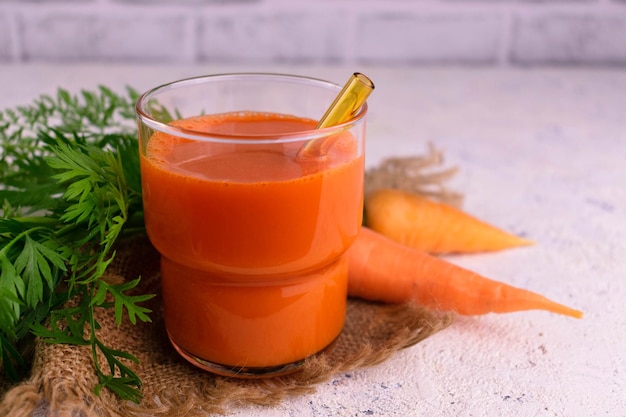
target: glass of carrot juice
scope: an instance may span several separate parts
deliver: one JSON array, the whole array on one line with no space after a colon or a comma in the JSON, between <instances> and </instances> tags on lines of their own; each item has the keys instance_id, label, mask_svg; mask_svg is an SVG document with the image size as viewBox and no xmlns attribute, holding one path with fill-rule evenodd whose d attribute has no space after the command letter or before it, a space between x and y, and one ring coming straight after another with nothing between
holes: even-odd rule
<instances>
[{"instance_id":1,"label":"glass of carrot juice","mask_svg":"<svg viewBox=\"0 0 626 417\"><path fill-rule=\"evenodd\" d=\"M327 81L291 75L267 74L222 74L187 79L160 86L142 94L137 103L141 172L146 229L151 242L161 255L161 277L165 324L171 343L182 356L196 366L218 374L243 377L257 377L284 374L297 370L305 359L325 349L340 333L344 323L347 293L347 259L345 254L358 232L362 218L363 183L366 104L346 123L315 130L316 123L342 87Z\"/></svg>"}]
</instances>

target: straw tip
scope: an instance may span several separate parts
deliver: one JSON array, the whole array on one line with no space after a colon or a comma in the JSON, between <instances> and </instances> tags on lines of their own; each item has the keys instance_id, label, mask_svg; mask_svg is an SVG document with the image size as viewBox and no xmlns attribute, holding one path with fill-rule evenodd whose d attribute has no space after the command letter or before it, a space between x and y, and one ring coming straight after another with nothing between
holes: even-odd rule
<instances>
[{"instance_id":1,"label":"straw tip","mask_svg":"<svg viewBox=\"0 0 626 417\"><path fill-rule=\"evenodd\" d=\"M354 77L367 87L371 89L375 89L375 86L372 80L367 76L362 73L358 72L352 73Z\"/></svg>"}]
</instances>

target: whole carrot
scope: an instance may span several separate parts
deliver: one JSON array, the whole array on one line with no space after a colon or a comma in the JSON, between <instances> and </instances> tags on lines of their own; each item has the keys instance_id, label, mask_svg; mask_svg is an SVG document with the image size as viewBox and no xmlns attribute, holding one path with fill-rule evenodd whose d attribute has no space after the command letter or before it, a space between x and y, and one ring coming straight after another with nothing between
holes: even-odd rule
<instances>
[{"instance_id":1,"label":"whole carrot","mask_svg":"<svg viewBox=\"0 0 626 417\"><path fill-rule=\"evenodd\" d=\"M557 303L535 293L486 278L478 274L394 241L364 226L349 251L349 276L348 295L370 300L393 303L414 302L435 309L446 311L454 311L463 315L478 315L492 312L501 313L525 310L540 309L577 318L582 318L582 312Z\"/></svg>"},{"instance_id":2,"label":"whole carrot","mask_svg":"<svg viewBox=\"0 0 626 417\"><path fill-rule=\"evenodd\" d=\"M532 244L531 241L508 233L474 217L461 210L447 204L434 201L419 195L395 189L379 189L368 194L365 199L365 225L400 243L431 253L467 253L493 251Z\"/></svg>"}]
</instances>

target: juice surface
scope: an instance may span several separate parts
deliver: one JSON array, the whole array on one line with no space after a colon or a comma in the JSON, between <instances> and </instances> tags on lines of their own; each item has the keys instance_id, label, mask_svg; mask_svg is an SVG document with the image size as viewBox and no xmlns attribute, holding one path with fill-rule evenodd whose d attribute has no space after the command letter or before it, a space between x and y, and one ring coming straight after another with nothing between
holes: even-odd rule
<instances>
[{"instance_id":1,"label":"juice surface","mask_svg":"<svg viewBox=\"0 0 626 417\"><path fill-rule=\"evenodd\" d=\"M363 178L363 156L357 141L349 132L342 133L335 141L327 157L320 160L301 160L296 156L303 142L259 145L252 137L234 145L193 141L157 132L148 141L141 158L143 192L146 226L150 239L162 255L162 281L167 330L173 342L190 354L206 360L234 366L266 367L296 361L317 352L333 340L341 330L345 313L347 266L342 256L356 235L361 224ZM183 129L215 133L251 134L300 132L313 129L315 121L284 115L240 112L179 120L172 124Z\"/></svg>"}]
</instances>

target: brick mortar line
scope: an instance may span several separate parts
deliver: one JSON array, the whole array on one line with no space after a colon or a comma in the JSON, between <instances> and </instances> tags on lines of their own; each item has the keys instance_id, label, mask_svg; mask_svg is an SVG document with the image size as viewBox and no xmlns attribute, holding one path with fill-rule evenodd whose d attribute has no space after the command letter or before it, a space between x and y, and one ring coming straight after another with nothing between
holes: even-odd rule
<instances>
[{"instance_id":1,"label":"brick mortar line","mask_svg":"<svg viewBox=\"0 0 626 417\"><path fill-rule=\"evenodd\" d=\"M109 0L94 0L86 3L65 2L55 3L8 3L0 4L0 9L7 8L16 10L29 9L50 11L55 10L72 11L78 9L94 10L94 6L101 11L108 10L122 10L126 9L147 10L205 11L210 9L214 11L231 9L268 10L274 11L276 5L280 5L282 10L299 11L346 10L356 13L413 12L417 14L442 13L458 13L480 12L533 10L545 11L558 10L565 10L622 9L626 8L626 1L602 0L590 1L582 1L576 0L551 3L516 2L494 3L488 0L480 1L446 1L442 0L413 3L405 1L390 3L384 0L378 1L366 2L367 7L359 9L350 6L359 2L324 3L327 7L321 8L319 2L312 3L306 2L299 3L289 2L265 2L225 4L221 3L191 4L171 2L154 4L144 3L122 3Z\"/></svg>"},{"instance_id":2,"label":"brick mortar line","mask_svg":"<svg viewBox=\"0 0 626 417\"><path fill-rule=\"evenodd\" d=\"M10 49L8 55L8 62L21 62L22 58L21 51L22 51L21 38L19 35L17 13L13 10L9 9L5 14L7 19L9 28L8 32L9 36Z\"/></svg>"},{"instance_id":3,"label":"brick mortar line","mask_svg":"<svg viewBox=\"0 0 626 417\"><path fill-rule=\"evenodd\" d=\"M602 2L579 2L551 4L492 4L488 1L471 2L471 4L443 3L439 2L429 4L434 7L417 7L412 3L398 3L389 8L386 2L366 3L379 5L379 7L355 9L343 2L332 6L332 11L346 11L353 15L396 13L408 13L425 16L436 14L471 14L528 13L571 12L619 11L626 11L626 1L619 2L608 0L599 0ZM180 4L160 3L156 5L109 2L105 0L100 0L93 3L54 3L50 4L32 3L14 3L0 4L0 10L19 12L37 11L41 13L48 13L52 11L57 11L74 13L78 11L82 13L105 12L109 15L131 10L138 12L150 10L149 14L174 12L181 13L227 13L237 9L241 11L262 12L268 11L273 14L281 13L286 11L317 12L321 10L318 3L313 4L303 3L296 5L289 3L292 7L283 7L279 12L273 9L273 3L213 4L200 5L196 4Z\"/></svg>"},{"instance_id":4,"label":"brick mortar line","mask_svg":"<svg viewBox=\"0 0 626 417\"><path fill-rule=\"evenodd\" d=\"M513 36L512 32L513 28L514 13L510 10L505 13L503 13L502 20L500 24L500 35L498 41L499 42L498 49L498 53L495 65L501 67L508 67L512 64L509 59Z\"/></svg>"}]
</instances>

